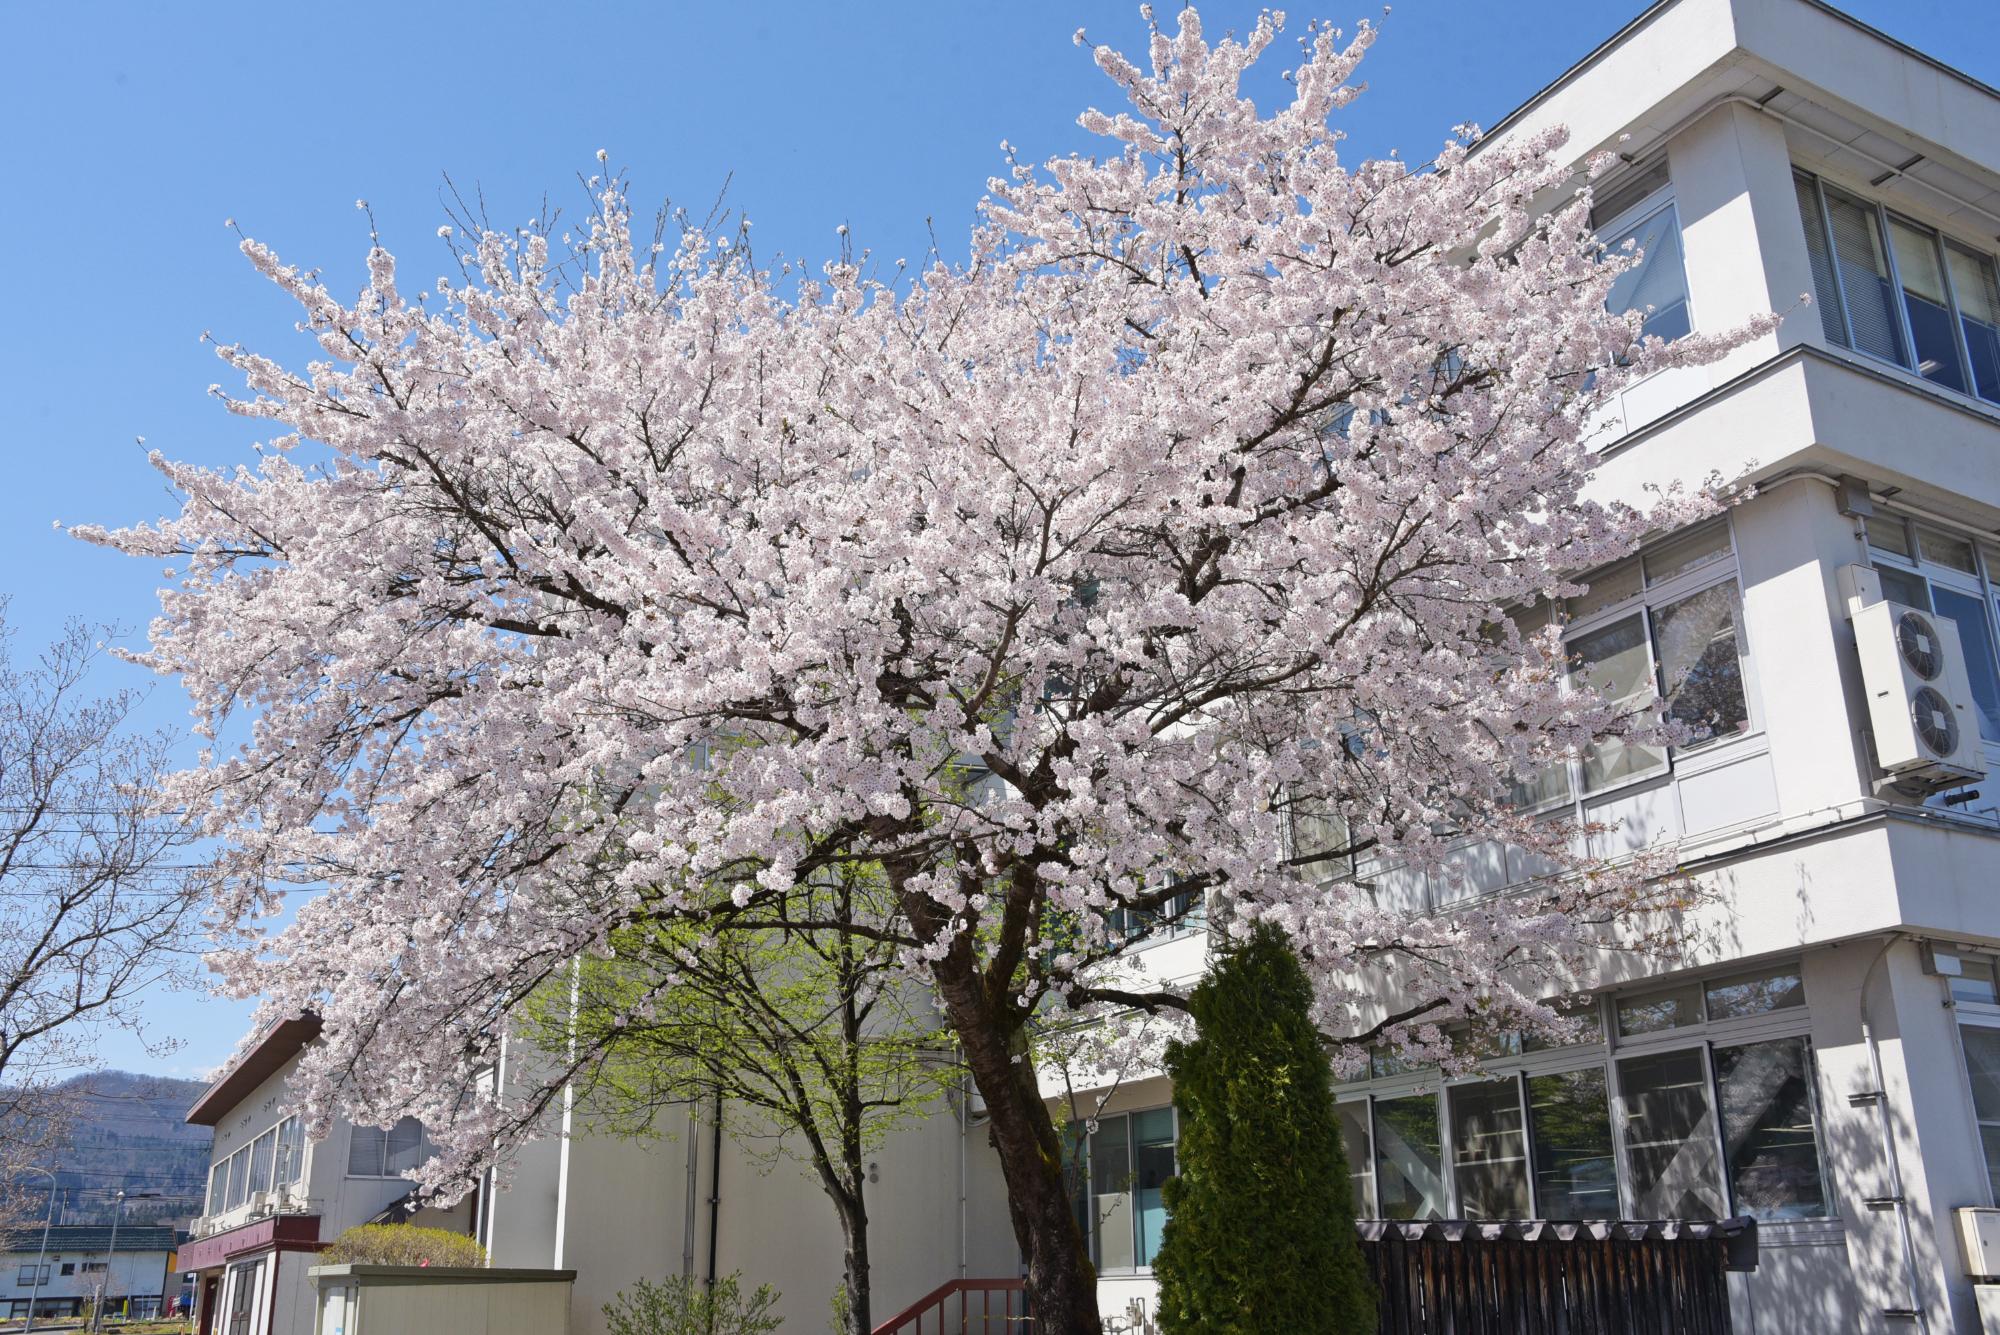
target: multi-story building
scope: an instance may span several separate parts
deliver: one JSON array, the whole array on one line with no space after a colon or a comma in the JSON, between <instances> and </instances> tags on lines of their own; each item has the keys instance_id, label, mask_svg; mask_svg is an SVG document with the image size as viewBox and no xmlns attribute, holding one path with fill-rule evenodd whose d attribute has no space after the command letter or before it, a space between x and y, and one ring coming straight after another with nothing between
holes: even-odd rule
<instances>
[{"instance_id":1,"label":"multi-story building","mask_svg":"<svg viewBox=\"0 0 2000 1335\"><path fill-rule=\"evenodd\" d=\"M172 1226L126 1224L115 1230L108 1224L42 1226L38 1224L0 1233L0 1316L24 1320L32 1313L35 1318L73 1318L100 1304L106 1312L136 1317L154 1316L163 1309L169 1281L169 1259L176 1245L176 1231Z\"/></svg>"},{"instance_id":2,"label":"multi-story building","mask_svg":"<svg viewBox=\"0 0 2000 1335\"><path fill-rule=\"evenodd\" d=\"M180 1247L178 1264L194 1278L197 1335L313 1335L315 1299L306 1275L321 1245L353 1226L374 1222L411 1222L469 1232L476 1203L464 1201L449 1210L415 1209L410 1202L413 1183L404 1175L430 1155L421 1124L409 1118L390 1128L358 1126L337 1119L318 1141L304 1135L304 1121L291 1110L290 1076L321 1028L318 1019L304 1015L268 1027L223 1071L189 1110L187 1121L215 1129L206 1203L190 1240Z\"/></svg>"},{"instance_id":3,"label":"multi-story building","mask_svg":"<svg viewBox=\"0 0 2000 1335\"><path fill-rule=\"evenodd\" d=\"M1724 330L1768 309L1789 313L1779 330L1710 367L1662 372L1629 388L1601 439L1600 494L1642 501L1644 486L1721 477L1757 490L1720 519L1652 542L1635 559L1589 575L1589 594L1560 609L1580 688L1658 697L1709 735L1684 749L1606 748L1579 756L1523 793L1523 802L1611 826L1600 853L1669 841L1711 895L1681 960L1605 960L1586 1041L1556 1048L1517 1044L1462 1081L1382 1060L1340 1094L1360 1214L1388 1218L1760 1218L1761 1261L1731 1281L1740 1331L1977 1330L1974 1285L1960 1251L1955 1210L1995 1205L2000 1180L2000 669L1994 624L2000 564L2000 92L1815 0L1663 0L1496 126L1489 143L1566 124L1573 158L1613 149L1625 164L1596 188L1596 221L1608 242L1637 238L1646 257L1613 298L1652 307L1651 333ZM1175 1135L1166 1081L1124 1083L1089 1141L1090 1225L1109 1312L1148 1295ZM1448 913L1452 896L1503 889L1514 870L1496 849L1470 847L1470 887L1384 865L1353 868L1378 898ZM1198 972L1202 940L1161 941L1154 973Z\"/></svg>"}]
</instances>

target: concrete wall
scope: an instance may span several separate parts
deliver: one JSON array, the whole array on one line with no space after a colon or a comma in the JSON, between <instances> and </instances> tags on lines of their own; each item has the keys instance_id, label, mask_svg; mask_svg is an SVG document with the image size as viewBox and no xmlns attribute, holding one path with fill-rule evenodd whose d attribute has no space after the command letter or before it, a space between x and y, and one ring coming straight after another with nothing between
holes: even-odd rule
<instances>
[{"instance_id":1,"label":"concrete wall","mask_svg":"<svg viewBox=\"0 0 2000 1335\"><path fill-rule=\"evenodd\" d=\"M315 1324L306 1328L311 1335L566 1335L569 1280L543 1272L456 1270L427 1273L402 1267L334 1266L315 1268L310 1277L315 1292L302 1306L316 1313Z\"/></svg>"}]
</instances>

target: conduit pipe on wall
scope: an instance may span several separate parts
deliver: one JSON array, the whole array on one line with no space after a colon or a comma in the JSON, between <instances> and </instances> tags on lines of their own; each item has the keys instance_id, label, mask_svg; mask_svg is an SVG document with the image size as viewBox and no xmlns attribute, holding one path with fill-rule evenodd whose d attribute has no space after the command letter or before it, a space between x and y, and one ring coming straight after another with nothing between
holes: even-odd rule
<instances>
[{"instance_id":1,"label":"conduit pipe on wall","mask_svg":"<svg viewBox=\"0 0 2000 1335\"><path fill-rule=\"evenodd\" d=\"M719 1086L714 1095L712 1127L711 1193L708 1199L709 1211L709 1236L705 1288L712 1295L717 1278L719 1235L720 1179L722 1160L724 1098ZM713 1320L712 1306L709 1319Z\"/></svg>"},{"instance_id":2,"label":"conduit pipe on wall","mask_svg":"<svg viewBox=\"0 0 2000 1335\"><path fill-rule=\"evenodd\" d=\"M1870 1200L1869 1205L1887 1204L1897 1216L1905 1296L1904 1308L1884 1310L1884 1315L1913 1320L1920 1330L1929 1326L1919 1295L1910 1211L1900 1171L1900 1161L1888 1109L1888 1097L1878 1045L1869 1011L1868 994L1874 975L1900 937L1893 934L1884 939L1863 976L1859 996L1859 1016L1873 1089L1850 1097L1850 1103L1872 1102L1876 1110L1881 1153L1888 1178L1889 1195L1879 1202Z\"/></svg>"}]
</instances>

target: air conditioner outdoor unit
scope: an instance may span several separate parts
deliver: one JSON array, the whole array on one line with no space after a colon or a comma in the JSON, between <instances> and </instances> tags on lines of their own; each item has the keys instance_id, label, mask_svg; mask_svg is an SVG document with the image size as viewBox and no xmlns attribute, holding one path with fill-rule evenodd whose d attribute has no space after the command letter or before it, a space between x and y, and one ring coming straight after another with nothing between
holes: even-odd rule
<instances>
[{"instance_id":1,"label":"air conditioner outdoor unit","mask_svg":"<svg viewBox=\"0 0 2000 1335\"><path fill-rule=\"evenodd\" d=\"M270 1214L275 1210L278 1198L275 1193L268 1191L251 1193L250 1200L250 1206L252 1215L263 1215Z\"/></svg>"},{"instance_id":2,"label":"air conditioner outdoor unit","mask_svg":"<svg viewBox=\"0 0 2000 1335\"><path fill-rule=\"evenodd\" d=\"M1949 620L1886 600L1853 609L1852 618L1864 689L1867 694L1877 762L1888 786L1913 797L1982 778L1985 772L1977 716L1957 629Z\"/></svg>"}]
</instances>

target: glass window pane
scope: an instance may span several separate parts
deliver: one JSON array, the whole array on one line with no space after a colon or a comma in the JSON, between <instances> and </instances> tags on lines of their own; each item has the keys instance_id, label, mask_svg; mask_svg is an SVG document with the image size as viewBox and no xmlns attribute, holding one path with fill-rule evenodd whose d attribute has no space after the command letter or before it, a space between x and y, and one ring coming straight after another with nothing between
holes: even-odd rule
<instances>
[{"instance_id":1,"label":"glass window pane","mask_svg":"<svg viewBox=\"0 0 2000 1335\"><path fill-rule=\"evenodd\" d=\"M1093 1258L1100 1269L1131 1269L1135 1266L1134 1231L1131 1202L1132 1169L1130 1164L1128 1119L1122 1115L1100 1118L1097 1130L1090 1137L1090 1163L1092 1184Z\"/></svg>"},{"instance_id":2,"label":"glass window pane","mask_svg":"<svg viewBox=\"0 0 2000 1335\"><path fill-rule=\"evenodd\" d=\"M1714 1058L1725 1145L1735 1211L1763 1219L1815 1217L1826 1213L1820 1173L1810 1090L1811 1067L1805 1039L1789 1038L1715 1050Z\"/></svg>"},{"instance_id":3,"label":"glass window pane","mask_svg":"<svg viewBox=\"0 0 2000 1335\"><path fill-rule=\"evenodd\" d=\"M1693 732L1693 744L1743 733L1749 725L1739 652L1740 599L1734 582L1718 585L1656 610L1652 619L1669 718L1688 727Z\"/></svg>"},{"instance_id":4,"label":"glass window pane","mask_svg":"<svg viewBox=\"0 0 2000 1335\"><path fill-rule=\"evenodd\" d=\"M1689 982L1669 989L1617 998L1615 1005L1618 1032L1622 1037L1661 1031L1700 1022L1702 994L1699 983Z\"/></svg>"},{"instance_id":5,"label":"glass window pane","mask_svg":"<svg viewBox=\"0 0 2000 1335\"><path fill-rule=\"evenodd\" d=\"M1620 563L1593 574L1587 580L1579 581L1587 586L1585 593L1568 601L1568 613L1572 620L1581 619L1637 596L1642 588L1641 564L1634 560Z\"/></svg>"},{"instance_id":6,"label":"glass window pane","mask_svg":"<svg viewBox=\"0 0 2000 1335\"><path fill-rule=\"evenodd\" d=\"M1996 665L1995 643L1983 600L1939 585L1933 585L1932 593L1936 614L1952 622L1958 633L1969 678L1972 696L1979 715L1981 735L1988 741L2000 741L2000 674L2000 665Z\"/></svg>"},{"instance_id":7,"label":"glass window pane","mask_svg":"<svg viewBox=\"0 0 2000 1335\"><path fill-rule=\"evenodd\" d=\"M1954 1001L1991 1005L2000 1004L2000 978L1996 978L1995 966L1992 960L1980 957L1960 957L1960 975L1949 979L1950 993Z\"/></svg>"},{"instance_id":8,"label":"glass window pane","mask_svg":"<svg viewBox=\"0 0 2000 1335\"><path fill-rule=\"evenodd\" d=\"M1515 1219L1529 1216L1527 1157L1519 1086L1515 1080L1505 1079L1450 1087L1446 1092L1451 1117L1454 1177L1458 1195L1458 1217L1470 1219Z\"/></svg>"},{"instance_id":9,"label":"glass window pane","mask_svg":"<svg viewBox=\"0 0 2000 1335\"><path fill-rule=\"evenodd\" d=\"M1710 1020L1736 1018L1802 1006L1805 1000L1802 982L1795 968L1774 972L1769 969L1711 980L1706 989L1707 1014Z\"/></svg>"},{"instance_id":10,"label":"glass window pane","mask_svg":"<svg viewBox=\"0 0 2000 1335\"><path fill-rule=\"evenodd\" d=\"M386 1174L399 1175L418 1167L430 1157L430 1148L425 1139L422 1125L415 1117L404 1117L388 1130L386 1144Z\"/></svg>"},{"instance_id":11,"label":"glass window pane","mask_svg":"<svg viewBox=\"0 0 2000 1335\"><path fill-rule=\"evenodd\" d=\"M1715 1136L1700 1049L1685 1050L1626 1058L1617 1063L1624 1115L1622 1137L1631 1177L1634 1217L1648 1219L1716 1219L1724 1214Z\"/></svg>"},{"instance_id":12,"label":"glass window pane","mask_svg":"<svg viewBox=\"0 0 2000 1335\"><path fill-rule=\"evenodd\" d=\"M1916 531L1921 559L1964 573L1971 574L1976 572L1972 543L1968 540L1919 525Z\"/></svg>"},{"instance_id":13,"label":"glass window pane","mask_svg":"<svg viewBox=\"0 0 2000 1335\"><path fill-rule=\"evenodd\" d=\"M1979 1124L1988 1173L1996 1199L2000 1199L2000 1030L1966 1025L1960 1031L1972 1092L1975 1116Z\"/></svg>"},{"instance_id":14,"label":"glass window pane","mask_svg":"<svg viewBox=\"0 0 2000 1335\"><path fill-rule=\"evenodd\" d=\"M1831 223L1834 254L1857 349L1908 366L1895 294L1891 291L1889 271L1879 225L1879 217L1875 207L1831 189L1823 189Z\"/></svg>"},{"instance_id":15,"label":"glass window pane","mask_svg":"<svg viewBox=\"0 0 2000 1335\"><path fill-rule=\"evenodd\" d=\"M1996 283L1995 268L1992 260L1947 240L1945 247L1948 271L1958 306L1975 392L1990 401L2000 401L2000 283Z\"/></svg>"},{"instance_id":16,"label":"glass window pane","mask_svg":"<svg viewBox=\"0 0 2000 1335\"><path fill-rule=\"evenodd\" d=\"M1600 1042L1603 1040L1601 1013L1597 1000L1592 998L1573 1006L1557 1007L1564 1015L1579 1022L1581 1027L1573 1038L1559 1041L1532 1031L1522 1034L1522 1046L1527 1052L1545 1051Z\"/></svg>"},{"instance_id":17,"label":"glass window pane","mask_svg":"<svg viewBox=\"0 0 2000 1335\"><path fill-rule=\"evenodd\" d=\"M302 1179L304 1170L304 1140L302 1120L297 1115L284 1120L277 1129L277 1147L275 1184L279 1186L293 1186Z\"/></svg>"},{"instance_id":18,"label":"glass window pane","mask_svg":"<svg viewBox=\"0 0 2000 1335\"><path fill-rule=\"evenodd\" d=\"M249 1172L250 1176L249 1193L267 1192L271 1189L276 1137L275 1130L265 1132L254 1141L251 1148Z\"/></svg>"},{"instance_id":19,"label":"glass window pane","mask_svg":"<svg viewBox=\"0 0 2000 1335\"><path fill-rule=\"evenodd\" d=\"M1935 235L1899 219L1891 218L1890 231L1919 373L1933 382L1964 393L1967 387L1958 349L1958 335L1946 297L1942 263Z\"/></svg>"},{"instance_id":20,"label":"glass window pane","mask_svg":"<svg viewBox=\"0 0 2000 1335\"><path fill-rule=\"evenodd\" d=\"M1626 254L1629 246L1643 252L1637 264L1617 278L1607 297L1607 309L1614 313L1648 309L1641 335L1671 341L1689 333L1688 298L1680 234L1673 208L1669 206L1605 243L1608 253Z\"/></svg>"},{"instance_id":21,"label":"glass window pane","mask_svg":"<svg viewBox=\"0 0 2000 1335\"><path fill-rule=\"evenodd\" d=\"M1382 1217L1392 1219L1444 1218L1445 1203L1438 1109L1435 1095L1423 1094L1393 1099L1379 1099L1374 1102L1375 1171Z\"/></svg>"},{"instance_id":22,"label":"glass window pane","mask_svg":"<svg viewBox=\"0 0 2000 1335\"><path fill-rule=\"evenodd\" d=\"M357 1177L379 1177L385 1175L386 1132L384 1128L355 1125L351 1129L347 1175Z\"/></svg>"},{"instance_id":23,"label":"glass window pane","mask_svg":"<svg viewBox=\"0 0 2000 1335\"><path fill-rule=\"evenodd\" d=\"M1877 566L1876 571L1881 582L1885 598L1891 602L1928 611L1931 607L1927 584L1921 577L1888 567Z\"/></svg>"},{"instance_id":24,"label":"glass window pane","mask_svg":"<svg viewBox=\"0 0 2000 1335\"><path fill-rule=\"evenodd\" d=\"M1354 1211L1357 1218L1375 1218L1373 1199L1373 1158L1369 1138L1369 1103L1363 1099L1337 1103L1336 1108L1343 1150L1346 1158Z\"/></svg>"},{"instance_id":25,"label":"glass window pane","mask_svg":"<svg viewBox=\"0 0 2000 1335\"><path fill-rule=\"evenodd\" d=\"M1835 277L1830 243L1827 237L1816 184L1811 177L1795 173L1795 189L1807 242L1808 255L1813 281L1814 300L1826 338L1835 345L1846 346L1847 340L1839 293Z\"/></svg>"},{"instance_id":26,"label":"glass window pane","mask_svg":"<svg viewBox=\"0 0 2000 1335\"><path fill-rule=\"evenodd\" d=\"M1603 1068L1587 1069L1527 1079L1535 1174L1536 1208L1540 1217L1552 1219L1610 1219L1620 1217L1607 1082Z\"/></svg>"},{"instance_id":27,"label":"glass window pane","mask_svg":"<svg viewBox=\"0 0 2000 1335\"><path fill-rule=\"evenodd\" d=\"M1863 521L1869 546L1884 551L1907 558L1912 556L1908 526L1904 520L1892 515L1876 515L1868 517Z\"/></svg>"},{"instance_id":28,"label":"glass window pane","mask_svg":"<svg viewBox=\"0 0 2000 1335\"><path fill-rule=\"evenodd\" d=\"M1654 698L1653 676L1643 617L1636 614L1575 638L1568 643L1579 688L1596 691L1633 711ZM1649 744L1635 745L1618 738L1606 738L1587 747L1582 763L1584 791L1594 791L1665 765L1665 749Z\"/></svg>"},{"instance_id":29,"label":"glass window pane","mask_svg":"<svg viewBox=\"0 0 2000 1335\"><path fill-rule=\"evenodd\" d=\"M246 1203L249 1179L247 1146L232 1154L228 1162L228 1177L227 1208L233 1210Z\"/></svg>"},{"instance_id":30,"label":"glass window pane","mask_svg":"<svg viewBox=\"0 0 2000 1335\"><path fill-rule=\"evenodd\" d=\"M1689 571L1726 559L1731 551L1729 531L1726 523L1712 523L1647 548L1642 558L1646 584L1650 587Z\"/></svg>"},{"instance_id":31,"label":"glass window pane","mask_svg":"<svg viewBox=\"0 0 2000 1335\"><path fill-rule=\"evenodd\" d=\"M1150 1266L1156 1256L1167 1216L1162 1197L1164 1183L1175 1174L1175 1135L1174 1114L1172 1108L1157 1108L1133 1114L1135 1219L1138 1231L1137 1246L1138 1265Z\"/></svg>"}]
</instances>

